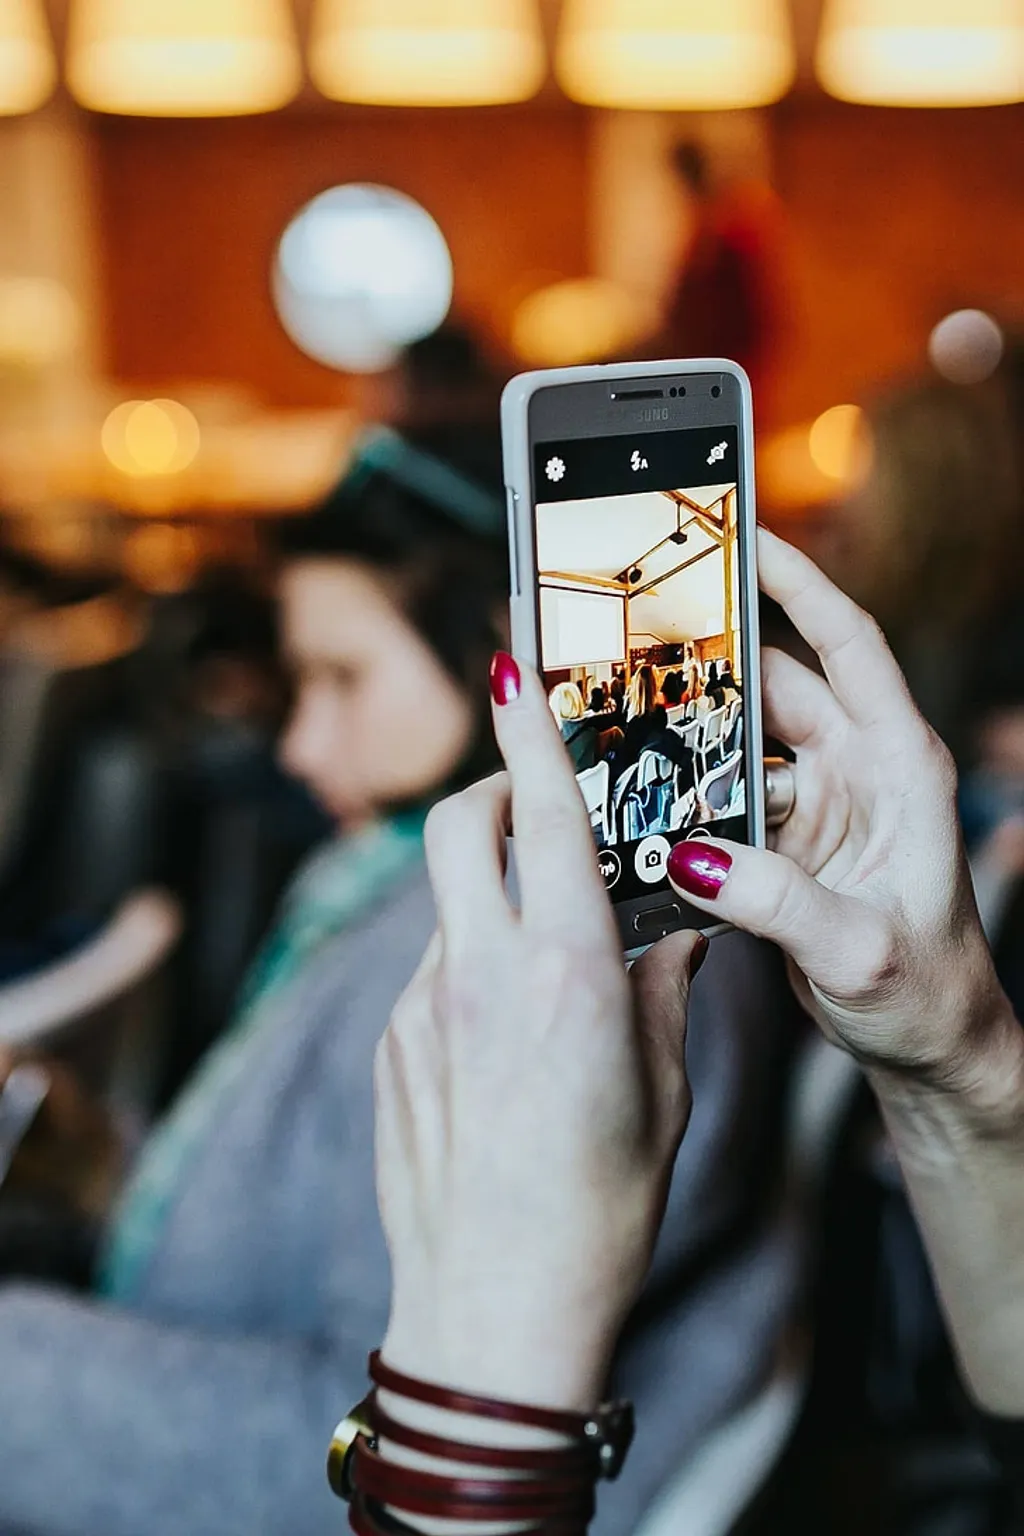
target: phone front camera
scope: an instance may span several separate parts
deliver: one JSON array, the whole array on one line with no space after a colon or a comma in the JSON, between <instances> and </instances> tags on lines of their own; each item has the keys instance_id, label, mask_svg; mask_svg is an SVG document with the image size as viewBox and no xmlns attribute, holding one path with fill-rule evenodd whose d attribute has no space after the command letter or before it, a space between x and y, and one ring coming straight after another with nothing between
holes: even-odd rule
<instances>
[{"instance_id":1,"label":"phone front camera","mask_svg":"<svg viewBox=\"0 0 1024 1536\"><path fill-rule=\"evenodd\" d=\"M721 394L721 387L718 385L713 385L710 392L713 398L719 398Z\"/></svg>"}]
</instances>

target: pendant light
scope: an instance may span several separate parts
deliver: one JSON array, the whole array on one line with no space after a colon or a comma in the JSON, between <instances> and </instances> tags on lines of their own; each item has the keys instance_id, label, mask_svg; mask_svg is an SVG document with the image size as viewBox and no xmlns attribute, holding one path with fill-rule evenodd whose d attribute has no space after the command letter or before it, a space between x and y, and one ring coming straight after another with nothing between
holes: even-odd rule
<instances>
[{"instance_id":1,"label":"pendant light","mask_svg":"<svg viewBox=\"0 0 1024 1536\"><path fill-rule=\"evenodd\" d=\"M575 100L594 106L653 110L747 108L771 103L786 93L795 75L795 54L785 0L566 0L556 56L556 73L565 92Z\"/></svg>"},{"instance_id":2,"label":"pendant light","mask_svg":"<svg viewBox=\"0 0 1024 1536\"><path fill-rule=\"evenodd\" d=\"M41 106L50 96L56 83L56 66L53 48L40 0L7 0L0 8L0 115L11 115L29 112Z\"/></svg>"},{"instance_id":3,"label":"pendant light","mask_svg":"<svg viewBox=\"0 0 1024 1536\"><path fill-rule=\"evenodd\" d=\"M181 117L238 115L282 108L297 92L301 83L301 64L288 0L73 0L69 23L68 84L80 103L95 110L119 114Z\"/></svg>"},{"instance_id":4,"label":"pendant light","mask_svg":"<svg viewBox=\"0 0 1024 1536\"><path fill-rule=\"evenodd\" d=\"M317 0L312 26L310 68L315 83L325 96L348 102L396 106L469 106L521 101L534 96L543 82L547 62L536 0Z\"/></svg>"},{"instance_id":5,"label":"pendant light","mask_svg":"<svg viewBox=\"0 0 1024 1536\"><path fill-rule=\"evenodd\" d=\"M824 15L815 64L823 88L840 99L877 105L939 107L1004 104L1024 100L1024 7L1019 0L829 0Z\"/></svg>"}]
</instances>

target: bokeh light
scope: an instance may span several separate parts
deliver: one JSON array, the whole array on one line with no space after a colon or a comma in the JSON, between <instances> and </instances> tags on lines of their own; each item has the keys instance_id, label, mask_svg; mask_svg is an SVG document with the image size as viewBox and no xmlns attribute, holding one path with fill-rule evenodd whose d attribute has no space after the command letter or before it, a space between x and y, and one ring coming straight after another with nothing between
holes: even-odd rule
<instances>
[{"instance_id":1,"label":"bokeh light","mask_svg":"<svg viewBox=\"0 0 1024 1536\"><path fill-rule=\"evenodd\" d=\"M0 115L20 114L36 109L49 98L57 82L56 59L41 0L5 0L0 9Z\"/></svg>"},{"instance_id":2,"label":"bokeh light","mask_svg":"<svg viewBox=\"0 0 1024 1536\"><path fill-rule=\"evenodd\" d=\"M534 367L550 367L592 362L622 354L641 337L650 318L641 299L619 284L598 277L561 281L532 293L519 305L512 322L512 344L518 358Z\"/></svg>"},{"instance_id":3,"label":"bokeh light","mask_svg":"<svg viewBox=\"0 0 1024 1536\"><path fill-rule=\"evenodd\" d=\"M102 428L102 448L109 462L124 474L139 478L153 478L181 473L193 463L201 446L200 428L192 412L179 402L171 400L126 401L111 412Z\"/></svg>"},{"instance_id":4,"label":"bokeh light","mask_svg":"<svg viewBox=\"0 0 1024 1536\"><path fill-rule=\"evenodd\" d=\"M935 326L929 338L928 351L932 364L940 375L952 382L965 385L979 383L990 377L999 365L1004 349L1004 338L1001 328L990 315L978 309L963 309L949 314Z\"/></svg>"},{"instance_id":5,"label":"bokeh light","mask_svg":"<svg viewBox=\"0 0 1024 1536\"><path fill-rule=\"evenodd\" d=\"M1013 103L1024 99L1024 14L1015 0L827 0L817 48L817 72L824 89L841 99L870 104L909 107L949 107Z\"/></svg>"},{"instance_id":6,"label":"bokeh light","mask_svg":"<svg viewBox=\"0 0 1024 1536\"><path fill-rule=\"evenodd\" d=\"M841 404L828 409L818 417L811 427L808 437L809 452L815 467L828 478L848 487L862 479L870 465L870 435L865 416L860 407L850 404Z\"/></svg>"},{"instance_id":7,"label":"bokeh light","mask_svg":"<svg viewBox=\"0 0 1024 1536\"><path fill-rule=\"evenodd\" d=\"M0 361L27 367L38 367L59 361L73 352L81 336L81 314L73 295L60 283L51 279L35 277L0 277Z\"/></svg>"},{"instance_id":8,"label":"bokeh light","mask_svg":"<svg viewBox=\"0 0 1024 1536\"><path fill-rule=\"evenodd\" d=\"M659 110L749 108L777 101L789 88L796 72L796 58L785 0L627 0L567 0L558 41L555 72L568 96L589 105L623 109Z\"/></svg>"},{"instance_id":9,"label":"bokeh light","mask_svg":"<svg viewBox=\"0 0 1024 1536\"><path fill-rule=\"evenodd\" d=\"M376 372L389 366L404 346L434 331L447 316L452 300L454 277L451 255L441 230L428 212L408 196L383 186L352 184L325 191L305 207L290 224L281 241L273 279L275 302L284 328L302 352L332 368L355 372Z\"/></svg>"},{"instance_id":10,"label":"bokeh light","mask_svg":"<svg viewBox=\"0 0 1024 1536\"><path fill-rule=\"evenodd\" d=\"M319 0L314 13L310 49L310 70L316 84L327 97L357 103L396 106L452 106L483 105L526 100L535 94L545 78L546 58L537 0L433 0L426 6L422 0Z\"/></svg>"},{"instance_id":11,"label":"bokeh light","mask_svg":"<svg viewBox=\"0 0 1024 1536\"><path fill-rule=\"evenodd\" d=\"M92 110L131 115L180 116L232 115L268 111L282 107L298 92L303 75L290 6L283 0L75 0L70 13L68 48L68 83L77 100Z\"/></svg>"}]
</instances>

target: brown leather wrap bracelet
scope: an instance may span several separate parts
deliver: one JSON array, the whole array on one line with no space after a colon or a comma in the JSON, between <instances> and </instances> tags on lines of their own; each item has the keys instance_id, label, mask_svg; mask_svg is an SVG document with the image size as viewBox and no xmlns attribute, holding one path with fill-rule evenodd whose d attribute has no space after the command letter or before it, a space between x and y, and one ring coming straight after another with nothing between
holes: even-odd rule
<instances>
[{"instance_id":1,"label":"brown leather wrap bracelet","mask_svg":"<svg viewBox=\"0 0 1024 1536\"><path fill-rule=\"evenodd\" d=\"M357 1442L353 1478L356 1488L367 1497L396 1505L408 1513L443 1515L447 1518L467 1520L506 1520L554 1518L589 1520L594 1512L593 1480L536 1479L522 1480L465 1478L450 1474L435 1474L385 1461L365 1440Z\"/></svg>"},{"instance_id":2,"label":"brown leather wrap bracelet","mask_svg":"<svg viewBox=\"0 0 1024 1536\"><path fill-rule=\"evenodd\" d=\"M422 1516L460 1522L470 1529L482 1523L507 1522L520 1529L520 1536L585 1536L595 1508L595 1484L600 1478L618 1475L633 1435L633 1417L630 1403L608 1403L590 1415L497 1400L415 1379L391 1368L375 1352L368 1363L375 1390L346 1417L334 1435L328 1465L332 1488L350 1504L350 1523L357 1536L420 1536L405 1518ZM381 1390L400 1400L423 1404L454 1414L542 1431L562 1438L566 1444L506 1447L469 1444L411 1426L380 1405ZM436 1470L396 1461L381 1452L382 1442L419 1453L440 1464Z\"/></svg>"},{"instance_id":3,"label":"brown leather wrap bracelet","mask_svg":"<svg viewBox=\"0 0 1024 1536\"><path fill-rule=\"evenodd\" d=\"M420 1529L408 1525L392 1514L377 1502L363 1498L360 1494L350 1506L350 1529L358 1536L424 1536ZM542 1523L519 1528L516 1536L587 1536L587 1522L553 1522L546 1520Z\"/></svg>"},{"instance_id":4,"label":"brown leather wrap bracelet","mask_svg":"<svg viewBox=\"0 0 1024 1536\"><path fill-rule=\"evenodd\" d=\"M597 1473L595 1450L590 1444L553 1448L512 1449L449 1440L411 1427L394 1419L381 1408L377 1397L374 1393L367 1402L367 1414L375 1436L411 1450L442 1459L499 1470L522 1471L536 1475L557 1474L594 1477Z\"/></svg>"},{"instance_id":5,"label":"brown leather wrap bracelet","mask_svg":"<svg viewBox=\"0 0 1024 1536\"><path fill-rule=\"evenodd\" d=\"M593 1447L597 1460L597 1476L612 1480L618 1475L633 1438L634 1422L632 1404L620 1401L603 1404L593 1415L569 1412L507 1402L439 1386L408 1377L388 1366L377 1351L369 1356L370 1377L378 1387L410 1400L474 1417L491 1419L547 1430Z\"/></svg>"}]
</instances>

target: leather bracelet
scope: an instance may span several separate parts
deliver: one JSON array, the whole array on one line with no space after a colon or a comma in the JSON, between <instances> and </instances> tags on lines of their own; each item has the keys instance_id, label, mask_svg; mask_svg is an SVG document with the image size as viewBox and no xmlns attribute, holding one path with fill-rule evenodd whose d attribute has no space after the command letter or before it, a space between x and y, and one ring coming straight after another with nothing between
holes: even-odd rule
<instances>
[{"instance_id":1,"label":"leather bracelet","mask_svg":"<svg viewBox=\"0 0 1024 1536\"><path fill-rule=\"evenodd\" d=\"M376 1437L411 1450L440 1459L499 1470L522 1471L536 1475L553 1474L595 1476L595 1455L591 1446L575 1444L564 1448L534 1448L514 1449L452 1441L414 1428L393 1418L381 1408L378 1397L374 1392L366 1405L368 1420Z\"/></svg>"},{"instance_id":2,"label":"leather bracelet","mask_svg":"<svg viewBox=\"0 0 1024 1536\"><path fill-rule=\"evenodd\" d=\"M405 1523L376 1501L357 1495L350 1506L350 1528L356 1536L424 1536L420 1530ZM516 1536L587 1536L587 1523L555 1521L546 1521L542 1524L534 1524L520 1529Z\"/></svg>"},{"instance_id":3,"label":"leather bracelet","mask_svg":"<svg viewBox=\"0 0 1024 1536\"><path fill-rule=\"evenodd\" d=\"M410 1400L470 1416L544 1429L593 1447L599 1476L611 1481L618 1475L633 1438L634 1422L632 1404L620 1401L604 1404L593 1414L560 1411L502 1401L442 1387L409 1377L386 1365L378 1350L369 1358L369 1374L378 1387Z\"/></svg>"},{"instance_id":4,"label":"leather bracelet","mask_svg":"<svg viewBox=\"0 0 1024 1536\"><path fill-rule=\"evenodd\" d=\"M365 1440L358 1441L352 1482L365 1497L399 1507L404 1512L470 1521L558 1518L588 1521L594 1513L593 1480L527 1480L466 1478L448 1474L436 1474L382 1460Z\"/></svg>"}]
</instances>

